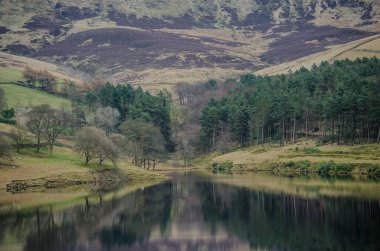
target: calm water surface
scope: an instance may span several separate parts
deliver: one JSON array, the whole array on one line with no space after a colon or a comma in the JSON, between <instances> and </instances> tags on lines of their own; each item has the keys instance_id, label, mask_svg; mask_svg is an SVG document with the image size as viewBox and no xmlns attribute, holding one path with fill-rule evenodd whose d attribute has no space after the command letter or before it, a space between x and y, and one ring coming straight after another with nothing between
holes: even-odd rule
<instances>
[{"instance_id":1,"label":"calm water surface","mask_svg":"<svg viewBox=\"0 0 380 251\"><path fill-rule=\"evenodd\" d=\"M123 195L119 197L101 193L85 198L74 205L64 207L55 205L25 210L12 210L0 213L0 250L51 251L65 251L178 250L271 250L275 251L322 250L380 250L380 183L373 181L360 181L313 178L284 178L253 174L246 174L230 176L220 175L208 178L189 173L174 175L172 180Z\"/></svg>"}]
</instances>

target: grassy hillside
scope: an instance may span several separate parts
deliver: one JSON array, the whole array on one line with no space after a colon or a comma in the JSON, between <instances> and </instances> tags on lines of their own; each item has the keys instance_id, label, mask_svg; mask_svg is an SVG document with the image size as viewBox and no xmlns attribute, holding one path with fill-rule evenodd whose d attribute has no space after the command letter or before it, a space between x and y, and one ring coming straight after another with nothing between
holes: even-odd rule
<instances>
[{"instance_id":1,"label":"grassy hillside","mask_svg":"<svg viewBox=\"0 0 380 251\"><path fill-rule=\"evenodd\" d=\"M294 72L302 67L310 69L313 64L319 65L323 61L332 62L335 60L347 59L353 60L357 58L368 57L375 57L380 58L380 35L377 35L351 42L346 44L333 46L329 49L325 51L314 54L289 62L265 68L254 73L260 75L268 75L285 74L289 72L290 70Z\"/></svg>"},{"instance_id":2,"label":"grassy hillside","mask_svg":"<svg viewBox=\"0 0 380 251\"><path fill-rule=\"evenodd\" d=\"M90 77L82 73L80 74L71 70L62 68L56 65L39 60L34 59L27 57L14 55L6 53L0 52L0 65L2 65L0 68L0 82L13 82L19 80L22 76L22 70L27 66L35 70L45 70L58 79L63 80L70 81L74 82L79 85L83 84L83 79L90 79ZM5 81L10 80L12 81Z\"/></svg>"},{"instance_id":3,"label":"grassy hillside","mask_svg":"<svg viewBox=\"0 0 380 251\"><path fill-rule=\"evenodd\" d=\"M318 145L314 140L305 140L297 143L280 147L276 146L252 147L236 151L215 157L212 161L219 163L225 163L231 161L235 168L239 168L243 170L250 170L273 171L282 174L289 174L303 172L324 172L332 174L362 174L367 175L371 172L375 175L380 175L380 144L361 145L353 146L331 144L325 145ZM371 171L368 169L371 167L375 168Z\"/></svg>"},{"instance_id":4,"label":"grassy hillside","mask_svg":"<svg viewBox=\"0 0 380 251\"><path fill-rule=\"evenodd\" d=\"M12 84L1 84L0 86L5 92L6 102L9 107L29 107L44 104L48 104L55 108L61 108L63 104L65 106L70 106L70 101L66 99L49 94L41 91L28 88Z\"/></svg>"},{"instance_id":5,"label":"grassy hillside","mask_svg":"<svg viewBox=\"0 0 380 251\"><path fill-rule=\"evenodd\" d=\"M3 83L16 82L22 79L22 72L19 70L11 68L0 66L0 83Z\"/></svg>"}]
</instances>

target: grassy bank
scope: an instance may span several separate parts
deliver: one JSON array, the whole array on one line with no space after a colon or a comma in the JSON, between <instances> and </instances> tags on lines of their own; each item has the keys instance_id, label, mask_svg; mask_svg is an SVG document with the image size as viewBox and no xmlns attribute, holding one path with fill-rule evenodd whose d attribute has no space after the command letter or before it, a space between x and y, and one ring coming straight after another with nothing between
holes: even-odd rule
<instances>
[{"instance_id":1,"label":"grassy bank","mask_svg":"<svg viewBox=\"0 0 380 251\"><path fill-rule=\"evenodd\" d=\"M318 175L296 176L290 178L272 174L267 172L252 173L242 172L234 172L234 175L216 174L212 174L209 172L203 172L202 174L206 177L212 176L213 181L235 186L272 193L294 195L306 198L315 198L323 196L334 197L350 197L374 199L379 199L379 195L380 183L375 181L360 177L322 177Z\"/></svg>"},{"instance_id":2,"label":"grassy bank","mask_svg":"<svg viewBox=\"0 0 380 251\"><path fill-rule=\"evenodd\" d=\"M349 146L343 146L334 144L324 145L320 145L316 142L311 140L303 141L296 144L287 145L282 147L275 146L253 147L248 148L215 157L210 162L209 167L222 166L228 166L230 161L234 170L261 171L270 171L277 174L284 175L289 175L315 173L322 175L335 175L339 176L354 175L358 175L380 177L380 145L376 144Z\"/></svg>"},{"instance_id":3,"label":"grassy bank","mask_svg":"<svg viewBox=\"0 0 380 251\"><path fill-rule=\"evenodd\" d=\"M49 156L48 149L42 149L41 153L37 153L32 149L23 149L20 154L14 152L12 165L0 166L0 189L5 189L6 185L10 184L16 180L21 184L25 184L26 188L44 188L55 187L79 184L85 184L104 181L111 182L115 182L125 180L135 180L160 179L164 176L150 172L121 161L114 167L111 163L107 163L104 167L98 167L97 163L92 163L86 167L81 157L70 148L55 147L53 155Z\"/></svg>"},{"instance_id":4,"label":"grassy bank","mask_svg":"<svg viewBox=\"0 0 380 251\"><path fill-rule=\"evenodd\" d=\"M21 150L21 154L13 153L13 161L12 165L0 165L0 213L5 210L10 210L16 208L26 208L44 205L53 205L60 204L62 207L71 206L76 203L83 203L84 198L95 196L100 192L114 191L112 197L161 182L167 178L160 174L151 172L131 165L124 161L118 162L116 168L110 163L106 163L105 167L99 167L95 162L86 167L82 158L76 153L72 149L60 147L55 147L53 155L49 156L48 149L42 149L41 153L37 154L34 149L25 149ZM7 187L10 183L11 192L7 192ZM17 190L16 187L20 187L20 191ZM103 197L104 201L108 198ZM122 190L119 189L120 185Z\"/></svg>"},{"instance_id":5,"label":"grassy bank","mask_svg":"<svg viewBox=\"0 0 380 251\"><path fill-rule=\"evenodd\" d=\"M6 102L9 107L30 107L43 104L48 104L54 108L60 108L63 106L70 106L70 101L66 99L49 94L45 92L17 85L11 84L1 84L0 87L4 90L6 98Z\"/></svg>"}]
</instances>

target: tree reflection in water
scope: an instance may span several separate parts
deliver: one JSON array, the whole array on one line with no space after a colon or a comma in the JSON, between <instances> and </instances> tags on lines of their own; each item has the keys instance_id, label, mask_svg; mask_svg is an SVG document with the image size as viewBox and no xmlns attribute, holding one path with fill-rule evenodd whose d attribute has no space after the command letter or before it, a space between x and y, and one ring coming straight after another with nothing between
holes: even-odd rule
<instances>
[{"instance_id":1,"label":"tree reflection in water","mask_svg":"<svg viewBox=\"0 0 380 251\"><path fill-rule=\"evenodd\" d=\"M270 193L246 189L220 184L215 184L203 182L198 185L199 193L202 198L202 210L205 220L213 228L220 224L224 226L226 230L244 240L248 241L251 248L256 250L380 250L380 201L345 197L329 197L307 198L291 195Z\"/></svg>"},{"instance_id":2,"label":"tree reflection in water","mask_svg":"<svg viewBox=\"0 0 380 251\"><path fill-rule=\"evenodd\" d=\"M164 229L168 222L172 200L172 185L169 181L168 182L131 193L123 198L104 201L100 195L98 202L89 202L88 198L84 198L84 206L78 206L58 212L54 212L51 210L46 211L34 210L30 212L19 213L2 216L0 226L3 232L8 231L19 239L25 242L24 251L44 251L91 250L110 250L114 247L126 245L127 246L131 245L137 242L141 242L148 238L153 227L157 225Z\"/></svg>"},{"instance_id":3,"label":"tree reflection in water","mask_svg":"<svg viewBox=\"0 0 380 251\"><path fill-rule=\"evenodd\" d=\"M310 198L287 194L265 192L253 189L247 189L214 182L195 175L180 175L164 183L133 192L121 198L105 199L102 194L97 197L84 198L82 205L60 210L51 207L0 215L0 250L7 250L5 244L14 241L21 243L23 251L72 251L171 250L292 250L296 251L307 250L380 250L380 201L347 197L325 197Z\"/></svg>"}]
</instances>

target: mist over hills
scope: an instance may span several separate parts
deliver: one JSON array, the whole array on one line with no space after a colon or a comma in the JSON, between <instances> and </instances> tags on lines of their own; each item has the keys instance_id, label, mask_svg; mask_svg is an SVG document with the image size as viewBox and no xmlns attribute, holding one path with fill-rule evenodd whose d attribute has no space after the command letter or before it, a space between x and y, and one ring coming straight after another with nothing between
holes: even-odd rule
<instances>
[{"instance_id":1,"label":"mist over hills","mask_svg":"<svg viewBox=\"0 0 380 251\"><path fill-rule=\"evenodd\" d=\"M11 54L22 55L53 63L84 72L92 76L107 79L116 82L132 82L142 84L154 84L202 81L211 78L221 78L254 71L269 66L285 62L325 50L329 46L345 43L379 33L380 5L379 1L359 0L237 0L212 0L208 1L194 0L92 0L84 1L62 0L33 0L23 1L1 0L0 19L0 50Z\"/></svg>"}]
</instances>

